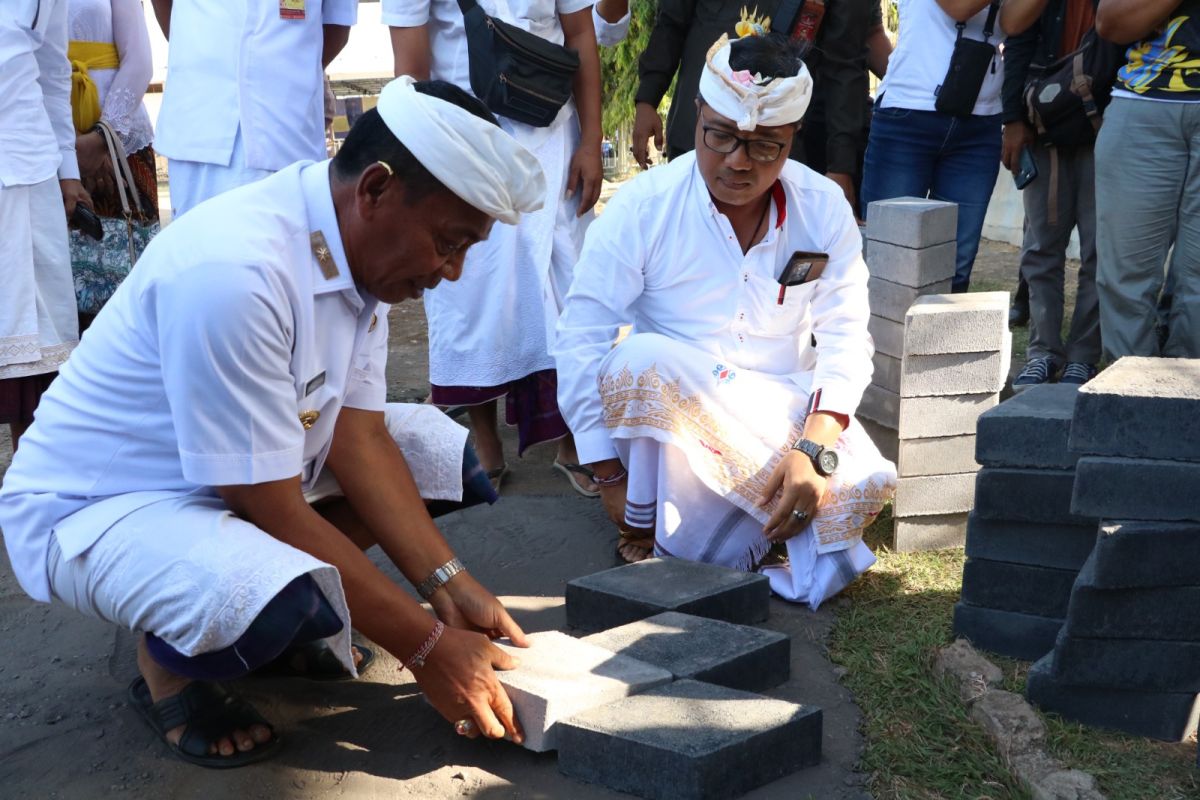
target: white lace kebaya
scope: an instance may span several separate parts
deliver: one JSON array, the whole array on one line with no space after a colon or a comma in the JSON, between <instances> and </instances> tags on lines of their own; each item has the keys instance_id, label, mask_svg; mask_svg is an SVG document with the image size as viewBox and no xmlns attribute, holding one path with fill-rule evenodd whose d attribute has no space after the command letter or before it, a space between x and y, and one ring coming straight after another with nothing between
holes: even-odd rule
<instances>
[{"instance_id":1,"label":"white lace kebaya","mask_svg":"<svg viewBox=\"0 0 1200 800\"><path fill-rule=\"evenodd\" d=\"M101 104L101 118L117 132L127 153L132 154L152 144L153 128L143 101L153 70L150 44L141 2L137 0L70 0L68 7L69 40L109 43L116 45L121 65L115 69L93 69L88 72L97 88Z\"/></svg>"}]
</instances>

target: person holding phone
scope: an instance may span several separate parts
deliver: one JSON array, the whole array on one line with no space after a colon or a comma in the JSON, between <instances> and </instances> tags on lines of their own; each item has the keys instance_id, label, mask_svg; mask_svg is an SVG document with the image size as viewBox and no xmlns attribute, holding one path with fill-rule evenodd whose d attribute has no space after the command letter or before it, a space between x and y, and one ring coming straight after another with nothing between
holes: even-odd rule
<instances>
[{"instance_id":1,"label":"person holding phone","mask_svg":"<svg viewBox=\"0 0 1200 800\"><path fill-rule=\"evenodd\" d=\"M853 416L872 373L866 268L855 218L837 184L787 157L811 95L812 81L795 44L781 34L718 40L709 51L699 86L694 151L637 177L620 190L589 231L559 325L554 354L560 375L559 396L583 461L592 467L608 514L620 530L619 555L631 562L656 554L766 571L778 595L816 607L875 561L860 535L893 492L896 468L881 456ZM764 566L775 545L786 551L788 564ZM633 331L614 348L619 328L628 323Z\"/></svg>"},{"instance_id":2,"label":"person holding phone","mask_svg":"<svg viewBox=\"0 0 1200 800\"><path fill-rule=\"evenodd\" d=\"M1098 0L1040 0L1033 13L1012 24L1031 24L1027 31L1010 37L1006 46L1002 95L1004 121L1002 163L1014 176L1022 193L1025 221L1019 271L1029 290L1029 344L1026 364L1012 383L1016 392L1057 379L1061 383L1082 384L1094 377L1102 354L1098 296L1095 283L1097 260L1094 136L1071 146L1055 146L1045 133L1039 134L1030 123L1025 98L1029 78L1080 47L1086 33L1093 29ZM1066 251L1074 228L1079 230L1080 264L1074 312L1065 342L1062 333L1065 299Z\"/></svg>"},{"instance_id":3,"label":"person holding phone","mask_svg":"<svg viewBox=\"0 0 1200 800\"><path fill-rule=\"evenodd\" d=\"M14 449L31 421L41 396L79 340L67 223L78 206L91 207L92 201L80 180L71 110L71 67L67 57L67 0L15 0L0 5L0 239L5 249L3 289L0 293L0 424L9 424Z\"/></svg>"}]
</instances>

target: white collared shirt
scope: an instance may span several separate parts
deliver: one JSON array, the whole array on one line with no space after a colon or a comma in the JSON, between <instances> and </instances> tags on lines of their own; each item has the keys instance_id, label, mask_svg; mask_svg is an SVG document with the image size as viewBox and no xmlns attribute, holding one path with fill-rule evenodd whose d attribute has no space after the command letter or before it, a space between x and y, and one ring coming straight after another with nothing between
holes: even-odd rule
<instances>
[{"instance_id":1,"label":"white collared shirt","mask_svg":"<svg viewBox=\"0 0 1200 800\"><path fill-rule=\"evenodd\" d=\"M356 0L307 0L303 19L282 19L279 0L178 0L172 6L167 73L155 139L156 150L167 158L228 166L239 127L244 141L246 165L250 169L278 170L297 160L316 160L325 158L323 73L322 58L325 24L351 26L356 20Z\"/></svg>"},{"instance_id":2,"label":"white collared shirt","mask_svg":"<svg viewBox=\"0 0 1200 800\"><path fill-rule=\"evenodd\" d=\"M812 392L816 408L852 416L872 375L873 344L869 335L868 272L861 254L861 235L840 189L831 181L790 160L779 177L786 209L781 225L776 203L770 204L768 234L744 255L731 225L714 204L691 153L640 175L620 190L589 229L560 321L554 355L557 363L560 407L574 435L582 464L616 456L604 423L597 385L598 369L621 325L632 323L634 333L655 332L694 346L738 367L788 377ZM796 250L828 253L829 262L820 279L787 289L780 304L778 276Z\"/></svg>"},{"instance_id":3,"label":"white collared shirt","mask_svg":"<svg viewBox=\"0 0 1200 800\"><path fill-rule=\"evenodd\" d=\"M61 179L78 178L79 174L75 153L75 136L70 107L71 68L66 56L67 42L67 0L6 0L0 6L0 186L34 185L57 176Z\"/></svg>"},{"instance_id":4,"label":"white collared shirt","mask_svg":"<svg viewBox=\"0 0 1200 800\"><path fill-rule=\"evenodd\" d=\"M263 181L228 192L177 220L154 239L131 274L112 297L43 399L0 490L0 524L19 582L37 600L49 599L44 558L52 530L66 559L85 550L122 516L158 500L185 494L214 494L213 486L262 483L302 475L304 491L312 487L328 453L336 419L342 407L382 411L385 404L386 308L354 284L343 252L328 181L328 162L295 165ZM322 230L338 273L327 278L313 254L310 232ZM301 426L301 414L320 413L310 430Z\"/></svg>"}]
</instances>

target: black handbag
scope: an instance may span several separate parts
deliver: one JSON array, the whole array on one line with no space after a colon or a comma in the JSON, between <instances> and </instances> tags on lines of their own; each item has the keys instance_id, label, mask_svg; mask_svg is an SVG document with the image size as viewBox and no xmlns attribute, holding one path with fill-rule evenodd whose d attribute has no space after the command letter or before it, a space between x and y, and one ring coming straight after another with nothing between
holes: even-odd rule
<instances>
[{"instance_id":1,"label":"black handbag","mask_svg":"<svg viewBox=\"0 0 1200 800\"><path fill-rule=\"evenodd\" d=\"M553 43L522 29L486 14L474 0L457 0L464 19L467 39L470 83L473 92L495 114L537 127L545 127L551 124L572 95L574 77L581 63L575 50Z\"/></svg>"},{"instance_id":2,"label":"black handbag","mask_svg":"<svg viewBox=\"0 0 1200 800\"><path fill-rule=\"evenodd\" d=\"M965 22L956 22L957 36L949 67L945 79L935 92L936 97L935 108L938 112L957 117L968 117L972 114L988 70L995 69L996 46L990 43L1001 0L992 0L983 30L984 40L964 39Z\"/></svg>"},{"instance_id":3,"label":"black handbag","mask_svg":"<svg viewBox=\"0 0 1200 800\"><path fill-rule=\"evenodd\" d=\"M1027 115L1043 143L1058 147L1069 147L1093 143L1101 124L1102 113L1109 103L1118 71L1125 62L1125 47L1105 41L1092 29L1086 33L1078 49L1044 68L1031 68L1024 93Z\"/></svg>"}]
</instances>

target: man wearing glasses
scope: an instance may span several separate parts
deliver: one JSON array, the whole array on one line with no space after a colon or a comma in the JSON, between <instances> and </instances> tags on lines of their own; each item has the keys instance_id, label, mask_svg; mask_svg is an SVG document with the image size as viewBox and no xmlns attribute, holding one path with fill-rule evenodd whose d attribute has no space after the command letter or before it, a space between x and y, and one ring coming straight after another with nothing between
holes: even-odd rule
<instances>
[{"instance_id":1,"label":"man wearing glasses","mask_svg":"<svg viewBox=\"0 0 1200 800\"><path fill-rule=\"evenodd\" d=\"M631 562L656 554L766 571L777 594L817 607L875 561L860 535L894 490L896 468L882 457L852 416L872 373L867 278L858 229L850 208L835 183L786 158L813 85L794 45L780 34L718 41L709 52L700 85L695 151L636 178L616 196L589 232L562 317L555 353L560 376L559 402L576 437L581 459L593 467L607 510L621 532L620 554ZM763 566L774 545L786 550L785 563ZM615 348L610 347L620 325L632 323L632 334Z\"/></svg>"}]
</instances>

